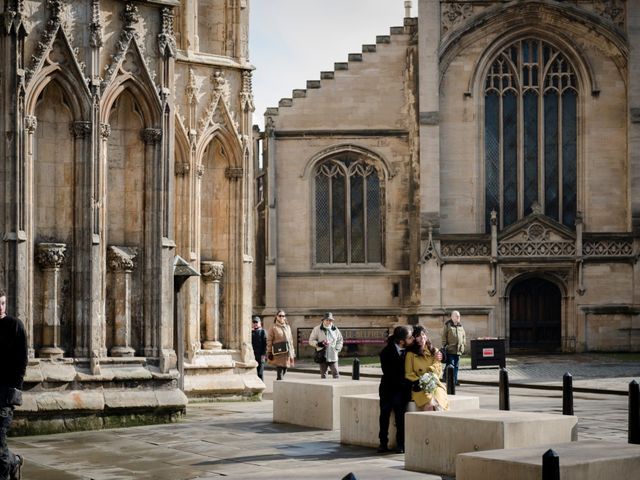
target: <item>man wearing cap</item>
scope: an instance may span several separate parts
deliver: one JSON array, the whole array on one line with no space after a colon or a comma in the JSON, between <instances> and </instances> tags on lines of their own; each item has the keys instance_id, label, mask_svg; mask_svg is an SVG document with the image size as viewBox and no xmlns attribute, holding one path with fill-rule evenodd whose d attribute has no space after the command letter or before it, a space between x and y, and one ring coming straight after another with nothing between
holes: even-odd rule
<instances>
[{"instance_id":1,"label":"man wearing cap","mask_svg":"<svg viewBox=\"0 0 640 480\"><path fill-rule=\"evenodd\" d=\"M265 362L265 358L267 351L267 338L265 330L261 327L261 318L255 315L252 319L252 345L256 362L258 363L257 368L257 374L260 379L264 381L263 376Z\"/></svg>"},{"instance_id":2,"label":"man wearing cap","mask_svg":"<svg viewBox=\"0 0 640 480\"><path fill-rule=\"evenodd\" d=\"M321 378L326 378L327 369L330 369L334 379L340 378L337 366L338 359L338 355L342 348L343 344L343 338L339 330L334 324L334 318L331 312L326 312L321 323L312 330L309 340L309 345L313 347L318 351L324 350L324 361L319 362L320 368L320 372Z\"/></svg>"}]
</instances>

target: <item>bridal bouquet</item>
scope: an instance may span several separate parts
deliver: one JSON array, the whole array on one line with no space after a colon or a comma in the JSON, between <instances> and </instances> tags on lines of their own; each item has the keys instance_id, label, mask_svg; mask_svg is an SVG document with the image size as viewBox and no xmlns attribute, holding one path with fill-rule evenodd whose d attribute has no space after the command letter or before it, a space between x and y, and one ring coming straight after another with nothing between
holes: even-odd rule
<instances>
[{"instance_id":1,"label":"bridal bouquet","mask_svg":"<svg viewBox=\"0 0 640 480\"><path fill-rule=\"evenodd\" d=\"M432 394L436 389L438 385L438 379L437 375L431 372L424 373L419 379L419 386L422 391L428 394Z\"/></svg>"}]
</instances>

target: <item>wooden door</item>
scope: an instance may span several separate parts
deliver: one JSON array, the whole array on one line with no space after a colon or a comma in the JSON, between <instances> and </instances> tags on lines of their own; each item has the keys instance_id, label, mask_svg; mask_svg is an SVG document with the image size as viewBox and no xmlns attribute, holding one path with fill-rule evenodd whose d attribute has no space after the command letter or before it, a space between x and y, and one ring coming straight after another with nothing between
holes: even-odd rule
<instances>
[{"instance_id":1,"label":"wooden door","mask_svg":"<svg viewBox=\"0 0 640 480\"><path fill-rule=\"evenodd\" d=\"M561 348L561 293L558 287L552 283L540 278L530 278L519 283L512 288L510 296L510 348L514 350L537 351L555 351Z\"/></svg>"}]
</instances>

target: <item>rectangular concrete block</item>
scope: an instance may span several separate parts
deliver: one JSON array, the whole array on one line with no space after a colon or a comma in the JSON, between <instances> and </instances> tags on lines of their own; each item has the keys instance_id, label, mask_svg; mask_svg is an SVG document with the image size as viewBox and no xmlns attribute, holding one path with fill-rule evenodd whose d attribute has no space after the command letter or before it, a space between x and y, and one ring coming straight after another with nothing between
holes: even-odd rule
<instances>
[{"instance_id":1,"label":"rectangular concrete block","mask_svg":"<svg viewBox=\"0 0 640 480\"><path fill-rule=\"evenodd\" d=\"M311 379L297 380L279 380L273 383L273 422L278 423L286 423L328 430L335 430L340 428L340 400L342 396L371 393L378 392L379 381L357 381L349 379Z\"/></svg>"},{"instance_id":2,"label":"rectangular concrete block","mask_svg":"<svg viewBox=\"0 0 640 480\"><path fill-rule=\"evenodd\" d=\"M379 446L379 424L380 406L378 393L358 395L349 395L341 397L340 418L340 440L342 444L357 445L371 447ZM449 410L456 411L474 409L479 409L479 396L449 395ZM397 446L395 440L396 432L395 418L392 412L389 429L389 447L393 449Z\"/></svg>"},{"instance_id":3,"label":"rectangular concrete block","mask_svg":"<svg viewBox=\"0 0 640 480\"><path fill-rule=\"evenodd\" d=\"M542 476L542 456L549 449L553 449L560 457L560 478L568 480L630 479L638 477L640 470L640 445L594 440L557 444L551 444L535 447L459 454L456 461L456 480L484 480L490 478L516 478L520 480L539 480Z\"/></svg>"},{"instance_id":4,"label":"rectangular concrete block","mask_svg":"<svg viewBox=\"0 0 640 480\"><path fill-rule=\"evenodd\" d=\"M490 450L530 447L555 443L571 442L577 425L577 417L553 414L479 409L475 410L439 412L423 412L407 413L405 419L405 468L409 470L454 476L456 456L461 453Z\"/></svg>"}]
</instances>

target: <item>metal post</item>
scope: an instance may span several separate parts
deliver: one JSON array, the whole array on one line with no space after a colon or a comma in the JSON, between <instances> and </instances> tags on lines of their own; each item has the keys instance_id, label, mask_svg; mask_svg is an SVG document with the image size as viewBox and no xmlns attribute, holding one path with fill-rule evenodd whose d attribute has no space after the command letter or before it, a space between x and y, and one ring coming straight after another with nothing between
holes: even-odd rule
<instances>
[{"instance_id":1,"label":"metal post","mask_svg":"<svg viewBox=\"0 0 640 480\"><path fill-rule=\"evenodd\" d=\"M499 377L499 410L510 410L509 390L509 386L508 373L506 369L502 368L501 367Z\"/></svg>"},{"instance_id":2,"label":"metal post","mask_svg":"<svg viewBox=\"0 0 640 480\"><path fill-rule=\"evenodd\" d=\"M553 449L549 449L543 454L542 461L542 480L560 480L560 473L559 456Z\"/></svg>"},{"instance_id":3,"label":"metal post","mask_svg":"<svg viewBox=\"0 0 640 480\"><path fill-rule=\"evenodd\" d=\"M353 380L359 380L360 378L360 362L358 358L356 357L353 362L352 377Z\"/></svg>"},{"instance_id":4,"label":"metal post","mask_svg":"<svg viewBox=\"0 0 640 480\"><path fill-rule=\"evenodd\" d=\"M447 392L448 395L455 395L454 366L450 364L445 367L445 373Z\"/></svg>"},{"instance_id":5,"label":"metal post","mask_svg":"<svg viewBox=\"0 0 640 480\"><path fill-rule=\"evenodd\" d=\"M566 372L563 377L563 415L574 415L572 376L569 372Z\"/></svg>"},{"instance_id":6,"label":"metal post","mask_svg":"<svg viewBox=\"0 0 640 480\"><path fill-rule=\"evenodd\" d=\"M633 444L640 444L640 387L637 381L634 380L629 383L629 414L628 443Z\"/></svg>"}]
</instances>

